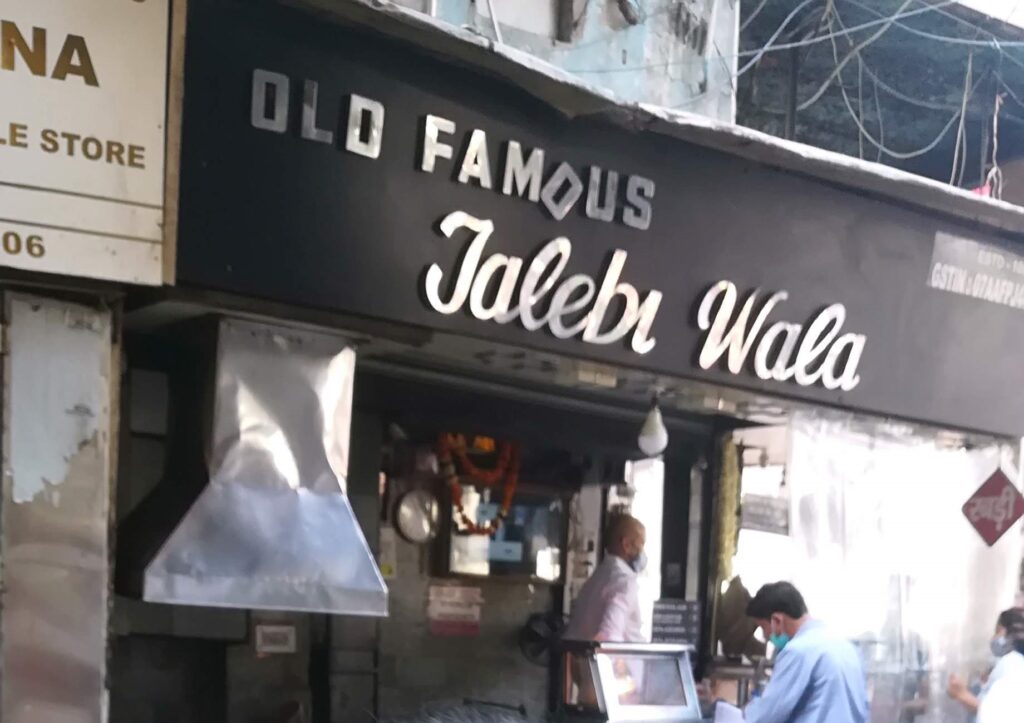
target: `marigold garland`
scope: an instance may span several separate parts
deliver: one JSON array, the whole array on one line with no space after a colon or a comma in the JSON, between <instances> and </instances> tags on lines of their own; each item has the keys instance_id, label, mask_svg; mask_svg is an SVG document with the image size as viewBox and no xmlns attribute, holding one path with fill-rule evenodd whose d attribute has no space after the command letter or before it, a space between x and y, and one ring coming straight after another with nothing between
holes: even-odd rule
<instances>
[{"instance_id":1,"label":"marigold garland","mask_svg":"<svg viewBox=\"0 0 1024 723\"><path fill-rule=\"evenodd\" d=\"M518 481L521 457L519 446L505 443L499 446L498 461L494 470L481 470L469 460L464 447L454 435L441 435L438 442L438 459L441 471L451 492L458 532L466 534L491 536L496 533L508 515ZM504 476L504 481L501 506L495 518L486 523L480 524L469 518L462 505L462 490L454 459L457 459L465 474L486 487L493 487Z\"/></svg>"}]
</instances>

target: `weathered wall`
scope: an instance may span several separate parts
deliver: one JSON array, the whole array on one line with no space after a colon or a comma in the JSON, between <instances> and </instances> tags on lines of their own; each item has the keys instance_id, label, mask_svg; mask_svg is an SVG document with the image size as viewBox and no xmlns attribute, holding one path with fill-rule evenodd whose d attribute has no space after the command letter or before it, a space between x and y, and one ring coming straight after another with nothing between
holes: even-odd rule
<instances>
[{"instance_id":1,"label":"weathered wall","mask_svg":"<svg viewBox=\"0 0 1024 723\"><path fill-rule=\"evenodd\" d=\"M119 335L112 311L38 297L5 294L3 300L5 320L3 370L3 482L0 503L0 551L3 561L0 628L0 719L9 723L61 722L105 723L108 704L106 635L110 597L109 526L119 363Z\"/></svg>"},{"instance_id":2,"label":"weathered wall","mask_svg":"<svg viewBox=\"0 0 1024 723\"><path fill-rule=\"evenodd\" d=\"M519 650L517 635L531 613L549 610L551 602L549 588L524 583L477 581L464 583L482 589L484 599L479 636L473 637L438 637L430 633L426 610L431 578L424 570L429 569L426 550L401 541L398 545L398 577L389 581L391 596L391 616L380 625L380 711L383 718L411 713L427 703L456 702L470 698L526 707L535 718L543 711L547 700L547 669L528 662Z\"/></svg>"},{"instance_id":3,"label":"weathered wall","mask_svg":"<svg viewBox=\"0 0 1024 723\"><path fill-rule=\"evenodd\" d=\"M735 90L732 83L738 49L738 0L650 0L629 5L640 8L637 25L630 25L617 0L573 0L571 40L558 40L558 10L563 0L492 0L505 42L576 74L587 82L608 90L624 100L650 103L677 108L724 121L735 120ZM486 0L396 0L396 4L436 16L454 25L472 29L491 38L495 35Z\"/></svg>"}]
</instances>

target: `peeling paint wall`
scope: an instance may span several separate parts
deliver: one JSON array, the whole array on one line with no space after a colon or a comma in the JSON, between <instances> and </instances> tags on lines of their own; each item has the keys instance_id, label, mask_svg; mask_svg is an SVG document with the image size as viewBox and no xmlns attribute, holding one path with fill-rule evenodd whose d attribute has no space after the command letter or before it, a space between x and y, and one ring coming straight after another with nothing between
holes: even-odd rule
<instances>
[{"instance_id":1,"label":"peeling paint wall","mask_svg":"<svg viewBox=\"0 0 1024 723\"><path fill-rule=\"evenodd\" d=\"M106 667L109 588L109 523L111 480L112 369L114 356L111 313L68 303L18 295L5 296L7 346L4 361L4 467L0 546L3 563L3 583L0 601L0 671L0 718L6 723L104 723L107 713Z\"/></svg>"},{"instance_id":2,"label":"peeling paint wall","mask_svg":"<svg viewBox=\"0 0 1024 723\"><path fill-rule=\"evenodd\" d=\"M492 0L504 42L580 76L586 82L614 92L621 99L671 107L728 122L735 120L735 91L733 79L737 65L739 0L610 0L572 0L572 39L558 40L557 17L562 0ZM397 0L396 4L440 18L453 25L470 28L485 36L495 37L487 0ZM620 5L639 8L636 25L630 23Z\"/></svg>"}]
</instances>

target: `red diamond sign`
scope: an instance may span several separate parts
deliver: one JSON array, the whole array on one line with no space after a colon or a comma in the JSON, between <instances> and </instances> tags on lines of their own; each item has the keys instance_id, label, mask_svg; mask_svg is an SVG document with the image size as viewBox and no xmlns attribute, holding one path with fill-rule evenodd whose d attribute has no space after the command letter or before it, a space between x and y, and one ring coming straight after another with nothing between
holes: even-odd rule
<instances>
[{"instance_id":1,"label":"red diamond sign","mask_svg":"<svg viewBox=\"0 0 1024 723\"><path fill-rule=\"evenodd\" d=\"M1002 471L998 469L980 487L962 508L964 514L989 547L993 546L1014 523L1024 515L1024 497Z\"/></svg>"}]
</instances>

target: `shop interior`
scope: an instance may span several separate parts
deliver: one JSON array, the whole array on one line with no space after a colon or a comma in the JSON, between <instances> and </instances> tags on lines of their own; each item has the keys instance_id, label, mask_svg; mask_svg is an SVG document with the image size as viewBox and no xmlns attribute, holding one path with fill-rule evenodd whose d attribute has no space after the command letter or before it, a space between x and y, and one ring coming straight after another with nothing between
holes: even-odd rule
<instances>
[{"instance_id":1,"label":"shop interior","mask_svg":"<svg viewBox=\"0 0 1024 723\"><path fill-rule=\"evenodd\" d=\"M995 558L948 529L957 522L943 504L970 493L989 465L1013 462L1017 451L1005 443L810 410L735 392L473 339L347 324L341 337L356 350L346 493L370 553L379 565L390 600L385 618L239 607L154 604L141 601L146 568L198 500L209 480L210 439L221 382L215 383L220 315L185 305L143 306L127 315L116 514L117 554L111 673L111 721L247 722L401 720L434 707L467 707L540 721L561 706L563 662L554 645L577 591L601 558L603 524L616 512L628 511L647 525L649 565L640 580L657 641L656 603L696 612L696 629L662 635L662 641L692 643L696 680L712 676L716 694L740 703L763 670L764 643L739 610L758 585L776 577L807 581L809 601L848 630L871 654L879 719L918 709L916 721L942 720L937 692L946 669L974 661L953 659L937 641L952 630L962 648L987 634L981 622L1010 584L997 571L1010 559L1020 560L1020 534ZM958 600L922 621L919 611L942 577L934 566L920 570L925 550L942 533L964 583L984 586L992 602ZM648 460L637 444L655 398L669 439L663 454ZM469 525L485 525L501 512L504 522L495 536L460 534ZM908 554L880 565L878 544L907 544ZM926 480L905 473L923 468L943 493L922 496ZM326 326L320 318L287 325L299 333ZM898 512L902 504L924 506L930 518ZM969 610L978 622L952 622ZM828 591L839 584L846 601Z\"/></svg>"},{"instance_id":2,"label":"shop interior","mask_svg":"<svg viewBox=\"0 0 1024 723\"><path fill-rule=\"evenodd\" d=\"M660 460L645 460L636 440L651 407L651 380L627 372L469 340L444 339L417 346L359 335L347 491L365 539L385 570L390 602L388 618L378 619L141 603L140 578L146 565L194 503L208 477L206 436L216 390L210 388L218 321L208 317L142 327L126 334L117 514L118 546L111 720L142 721L150 709L176 710L168 720L269 721L298 705L308 721L357 720L366 712L384 720L439 703L470 700L525 708L536 717L556 705L559 666L544 642L559 630L576 591L600 559L602 527L612 513L629 510L647 524L649 565L643 585L648 598L700 599L707 584L705 509L690 514L691 497L702 507L710 504L710 469L716 436L738 424L724 415L661 408L670 443ZM496 536L453 534L452 488L438 464L438 441L446 434L460 440L462 454L480 469L504 472L491 488L466 484L461 491L464 515L484 521L494 518L508 486L508 450L514 445L517 471L506 520ZM295 626L295 653L263 654L255 650L255 632L263 625ZM447 594L479 596L475 621L457 621L462 599L447 606L436 598Z\"/></svg>"}]
</instances>

